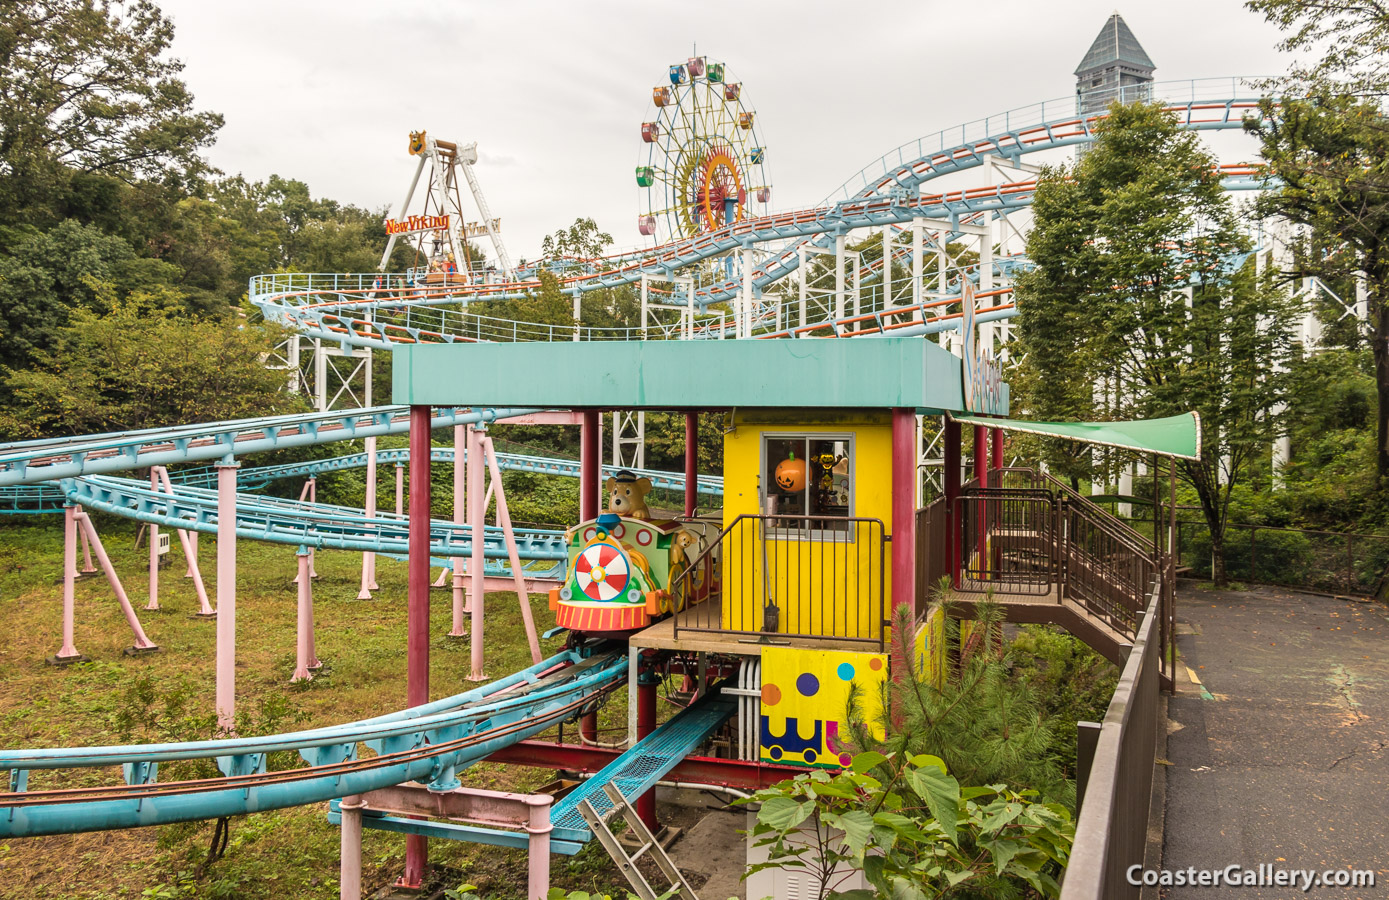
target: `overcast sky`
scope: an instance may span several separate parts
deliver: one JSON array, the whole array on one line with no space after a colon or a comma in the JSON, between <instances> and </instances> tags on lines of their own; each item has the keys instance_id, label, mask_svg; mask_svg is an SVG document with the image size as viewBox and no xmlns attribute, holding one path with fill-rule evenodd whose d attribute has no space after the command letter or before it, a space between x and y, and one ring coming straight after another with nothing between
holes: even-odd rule
<instances>
[{"instance_id":1,"label":"overcast sky","mask_svg":"<svg viewBox=\"0 0 1389 900\"><path fill-rule=\"evenodd\" d=\"M987 0L980 2L845 0L836 3L699 0L692 2L462 2L458 0L245 0L232 4L192 0L160 0L177 27L172 52L186 63L185 77L200 108L221 112L227 121L209 158L221 170L261 180L273 173L307 182L314 194L370 208L399 204L414 168L406 150L408 131L424 128L440 139L479 143L478 176L513 257L536 258L542 236L590 215L625 248L639 244L635 177L642 120L654 117L650 90L693 51L725 62L753 108L767 153L776 210L814 205L866 164L906 141L994 113L1074 93L1074 69L1113 9L1112 0ZM1235 0L1164 0L1118 9L1157 66L1157 80L1279 73L1289 60L1274 49L1279 34ZM1217 143L1222 156L1248 158L1248 139L1225 137Z\"/></svg>"}]
</instances>

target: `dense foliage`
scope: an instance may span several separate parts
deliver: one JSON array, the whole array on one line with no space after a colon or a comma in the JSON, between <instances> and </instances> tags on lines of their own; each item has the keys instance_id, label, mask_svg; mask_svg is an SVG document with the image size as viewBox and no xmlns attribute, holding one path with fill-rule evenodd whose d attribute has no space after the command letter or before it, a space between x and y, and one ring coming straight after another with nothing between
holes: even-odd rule
<instances>
[{"instance_id":1,"label":"dense foliage","mask_svg":"<svg viewBox=\"0 0 1389 900\"><path fill-rule=\"evenodd\" d=\"M1054 721L1046 716L1028 683L1013 676L1013 661L1001 634L1002 612L996 605L985 600L962 638L958 621L946 614L946 646L959 647L957 664L947 666L942 684L935 684L917 669L912 641L915 631L908 607L899 607L893 621L894 656L906 666L901 678L888 679L882 684L880 702L869 705L857 690L851 695L848 715L854 748L903 759L925 754L940 757L951 772L968 784L1005 784L1016 790L1036 790L1050 800L1074 803L1074 790L1054 749Z\"/></svg>"},{"instance_id":2,"label":"dense foliage","mask_svg":"<svg viewBox=\"0 0 1389 900\"><path fill-rule=\"evenodd\" d=\"M182 63L168 55L173 26L148 0L9 0L0 19L0 407L0 440L272 413L301 408L303 402L286 394L286 376L264 368L281 335L241 306L251 275L279 271L364 271L375 267L385 239L381 213L313 197L305 183L272 175L265 183L220 175L204 157L223 120L215 113L198 110L179 74ZM401 249L396 263L408 265L408 251Z\"/></svg>"}]
</instances>

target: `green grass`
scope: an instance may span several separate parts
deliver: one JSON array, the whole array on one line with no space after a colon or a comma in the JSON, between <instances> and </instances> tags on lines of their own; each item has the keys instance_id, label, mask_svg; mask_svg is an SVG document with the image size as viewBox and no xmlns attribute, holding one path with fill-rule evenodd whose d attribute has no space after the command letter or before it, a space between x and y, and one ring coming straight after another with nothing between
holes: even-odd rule
<instances>
[{"instance_id":1,"label":"green grass","mask_svg":"<svg viewBox=\"0 0 1389 900\"><path fill-rule=\"evenodd\" d=\"M135 658L121 655L133 638L105 577L95 575L77 584L75 645L91 661L59 669L44 662L61 646L61 519L51 515L0 522L0 667L0 745L6 748L80 746L122 742L122 721L148 719L133 730L136 741L158 738L157 728L188 734L206 726L213 709L215 621L190 618L198 604L175 540L172 564L161 573L160 611L147 611L147 551L131 549L136 528L118 520L97 518L99 532L146 631L161 652ZM399 709L404 705L406 653L406 568L403 562L379 557L375 599L357 601L361 556L350 552L318 552L314 587L317 653L326 665L320 677L303 685L288 684L295 665L295 548L241 540L238 547L237 634L237 703L254 721L283 730L340 723ZM213 828L211 822L53 837L12 839L0 844L0 898L268 897L331 898L338 896L338 829L326 823L326 803L234 818L226 856L198 875ZM489 899L524 897L525 852L434 840L430 859L446 887L465 879ZM469 642L449 640L451 597L445 589L431 592L431 699L468 690ZM531 664L514 593L487 595L486 673L495 678ZM590 848L574 860L552 859L553 885L623 895L625 883L606 857ZM404 837L367 831L363 848L364 887L368 892L397 878L403 863ZM550 771L481 763L460 776L469 787L530 791L553 778ZM115 768L69 773L30 773L30 788L121 783ZM613 740L626 730L625 692L617 691L599 716L603 739ZM200 561L210 598L216 599L215 539L201 539ZM553 616L541 594L529 598L538 629L553 627ZM542 643L546 656L562 647L559 637Z\"/></svg>"}]
</instances>

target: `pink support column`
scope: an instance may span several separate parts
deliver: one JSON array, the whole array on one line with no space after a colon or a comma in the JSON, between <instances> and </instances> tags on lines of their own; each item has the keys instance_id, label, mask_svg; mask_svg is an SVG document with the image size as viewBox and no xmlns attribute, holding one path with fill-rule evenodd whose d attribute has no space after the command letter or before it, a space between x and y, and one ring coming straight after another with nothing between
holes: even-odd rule
<instances>
[{"instance_id":1,"label":"pink support column","mask_svg":"<svg viewBox=\"0 0 1389 900\"><path fill-rule=\"evenodd\" d=\"M159 540L159 527L152 523L148 526L149 554L149 598L146 610L156 610L160 609L158 600L159 586L159 580L158 576L159 560L158 548ZM152 491L159 491L159 477L157 468L151 467L150 474L150 485Z\"/></svg>"},{"instance_id":2,"label":"pink support column","mask_svg":"<svg viewBox=\"0 0 1389 900\"><path fill-rule=\"evenodd\" d=\"M599 433L601 426L601 417L599 411L587 410L582 413L581 439L580 516L581 521L588 521L598 517L601 501L601 457L599 443Z\"/></svg>"},{"instance_id":3,"label":"pink support column","mask_svg":"<svg viewBox=\"0 0 1389 900\"><path fill-rule=\"evenodd\" d=\"M484 486L484 467L478 430L470 426L468 430L467 451L467 486L472 552L469 564L470 584L469 599L471 626L470 649L471 655L470 681L486 681L483 666L483 625L485 601L485 523L486 501Z\"/></svg>"},{"instance_id":4,"label":"pink support column","mask_svg":"<svg viewBox=\"0 0 1389 900\"><path fill-rule=\"evenodd\" d=\"M191 532L179 529L177 533L188 564L189 575L194 581L195 592L199 602L199 611L197 615L205 617L214 617L216 613L209 600L198 563L196 542L197 532Z\"/></svg>"},{"instance_id":5,"label":"pink support column","mask_svg":"<svg viewBox=\"0 0 1389 900\"><path fill-rule=\"evenodd\" d=\"M526 587L524 574L515 537L506 502L501 476L490 437L484 434L478 443L486 456L496 499L498 523L502 528L522 618L534 663L540 663L543 657Z\"/></svg>"},{"instance_id":6,"label":"pink support column","mask_svg":"<svg viewBox=\"0 0 1389 900\"><path fill-rule=\"evenodd\" d=\"M550 865L550 834L553 829L551 818L552 799L547 795L530 794L524 797L528 814L525 830L528 835L528 900L547 900L549 889Z\"/></svg>"},{"instance_id":7,"label":"pink support column","mask_svg":"<svg viewBox=\"0 0 1389 900\"><path fill-rule=\"evenodd\" d=\"M54 659L57 663L77 661L83 658L74 644L75 594L75 582L77 574L77 548L78 540L77 507L65 504L64 513L63 600L62 645Z\"/></svg>"},{"instance_id":8,"label":"pink support column","mask_svg":"<svg viewBox=\"0 0 1389 900\"><path fill-rule=\"evenodd\" d=\"M227 460L217 465L218 493L217 538L217 595L215 704L219 728L230 733L235 725L236 576L237 462Z\"/></svg>"},{"instance_id":9,"label":"pink support column","mask_svg":"<svg viewBox=\"0 0 1389 900\"><path fill-rule=\"evenodd\" d=\"M188 555L188 566L185 573L185 578L195 578L198 552L198 532L194 531L185 533L188 538L188 543L185 547L186 554Z\"/></svg>"},{"instance_id":10,"label":"pink support column","mask_svg":"<svg viewBox=\"0 0 1389 900\"><path fill-rule=\"evenodd\" d=\"M84 531L80 532L84 562L83 567L81 571L83 575L96 573L98 570L93 564L89 540Z\"/></svg>"},{"instance_id":11,"label":"pink support column","mask_svg":"<svg viewBox=\"0 0 1389 900\"><path fill-rule=\"evenodd\" d=\"M466 475L467 425L455 425L454 431L453 496L453 522L457 525L466 524L468 512L466 502ZM465 616L467 612L464 567L463 557L452 557L452 627L448 636L458 638L467 637L468 631Z\"/></svg>"},{"instance_id":12,"label":"pink support column","mask_svg":"<svg viewBox=\"0 0 1389 900\"><path fill-rule=\"evenodd\" d=\"M319 576L315 568L315 548L309 547L309 572L311 578L318 578ZM309 501L312 504L316 504L316 478L310 478L308 483Z\"/></svg>"},{"instance_id":13,"label":"pink support column","mask_svg":"<svg viewBox=\"0 0 1389 900\"><path fill-rule=\"evenodd\" d=\"M897 408L892 410L892 523L891 559L892 563L891 604L894 610L901 605L916 609L916 532L915 495L916 473L916 423L914 409Z\"/></svg>"},{"instance_id":14,"label":"pink support column","mask_svg":"<svg viewBox=\"0 0 1389 900\"><path fill-rule=\"evenodd\" d=\"M317 660L314 650L314 628L312 590L312 580L309 574L308 558L309 552L307 547L301 545L297 553L298 569L297 581L298 595L296 648L296 668L290 682L313 679L312 669L320 668L321 663Z\"/></svg>"},{"instance_id":15,"label":"pink support column","mask_svg":"<svg viewBox=\"0 0 1389 900\"><path fill-rule=\"evenodd\" d=\"M398 461L394 466L395 482L395 514L398 516L404 516L404 492L403 475L404 465Z\"/></svg>"},{"instance_id":16,"label":"pink support column","mask_svg":"<svg viewBox=\"0 0 1389 900\"><path fill-rule=\"evenodd\" d=\"M429 618L431 521L430 498L431 408L426 405L411 405L410 410L409 455L409 507L407 629L407 704L413 708L429 701ZM419 835L408 835L406 841L406 858L404 874L398 883L403 887L418 888L423 883L427 862L427 841Z\"/></svg>"},{"instance_id":17,"label":"pink support column","mask_svg":"<svg viewBox=\"0 0 1389 900\"><path fill-rule=\"evenodd\" d=\"M687 517L695 515L698 499L697 479L698 471L698 414L694 412L686 412L685 417L685 513Z\"/></svg>"},{"instance_id":18,"label":"pink support column","mask_svg":"<svg viewBox=\"0 0 1389 900\"><path fill-rule=\"evenodd\" d=\"M197 555L197 532L180 529L176 529L187 564L187 577L192 578L200 606L197 616L207 618L214 617L216 613L210 604L198 564ZM172 495L173 489L165 467L154 467L151 471L157 471L162 489Z\"/></svg>"},{"instance_id":19,"label":"pink support column","mask_svg":"<svg viewBox=\"0 0 1389 900\"><path fill-rule=\"evenodd\" d=\"M364 511L367 519L374 519L377 511L376 497L377 481L376 437L367 437L366 442L367 472ZM357 600L368 600L372 598L371 591L379 588L375 579L375 552L363 552L361 584Z\"/></svg>"},{"instance_id":20,"label":"pink support column","mask_svg":"<svg viewBox=\"0 0 1389 900\"><path fill-rule=\"evenodd\" d=\"M1001 469L1005 467L1004 453L1004 430L1001 428L990 428L991 436L991 451L990 458L993 469Z\"/></svg>"},{"instance_id":21,"label":"pink support column","mask_svg":"<svg viewBox=\"0 0 1389 900\"><path fill-rule=\"evenodd\" d=\"M361 900L362 891L361 866L362 810L367 806L361 795L350 795L341 799L340 807L341 819L340 832L340 900Z\"/></svg>"},{"instance_id":22,"label":"pink support column","mask_svg":"<svg viewBox=\"0 0 1389 900\"><path fill-rule=\"evenodd\" d=\"M99 563L118 601L135 638L134 645L125 652L129 654L158 650L157 646L145 634L134 609L89 517L85 511L79 510L74 516L88 540L88 544L94 549Z\"/></svg>"}]
</instances>

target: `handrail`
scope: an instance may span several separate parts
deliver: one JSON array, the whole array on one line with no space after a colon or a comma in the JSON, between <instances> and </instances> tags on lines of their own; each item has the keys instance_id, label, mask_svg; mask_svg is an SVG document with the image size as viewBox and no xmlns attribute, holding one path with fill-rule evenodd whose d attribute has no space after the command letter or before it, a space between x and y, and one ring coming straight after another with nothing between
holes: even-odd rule
<instances>
[{"instance_id":1,"label":"handrail","mask_svg":"<svg viewBox=\"0 0 1389 900\"><path fill-rule=\"evenodd\" d=\"M679 576L673 633L677 638L682 631L754 636L770 633L756 628L757 599L767 600L773 589L787 593L775 605L780 620L774 632L781 637L810 637L876 644L880 650L885 646L886 545L890 538L881 519L855 516L743 513L734 518ZM729 553L729 545L742 541L738 534L746 522L757 522L742 548L736 581L726 579L720 589L719 620L714 620L713 604L686 603L686 598L695 598L697 584L712 585L716 555ZM796 522L788 529L777 525Z\"/></svg>"},{"instance_id":2,"label":"handrail","mask_svg":"<svg viewBox=\"0 0 1389 900\"><path fill-rule=\"evenodd\" d=\"M1117 900L1139 897L1141 888L1126 879L1127 869L1144 861L1158 723L1159 661L1161 654L1159 632L1162 604L1162 584L1160 579L1154 583L1144 617L1104 719L1080 806L1074 843L1061 893L1061 900Z\"/></svg>"},{"instance_id":3,"label":"handrail","mask_svg":"<svg viewBox=\"0 0 1389 900\"><path fill-rule=\"evenodd\" d=\"M1128 544L1139 554L1152 562L1151 544L1138 532L1122 520L1104 513L1104 518L1096 521L1112 535ZM1065 498L1079 504L1080 508L1088 512L1092 509L1105 513L1098 506L1072 489L1067 485L1046 472L1039 472L1040 477Z\"/></svg>"}]
</instances>

